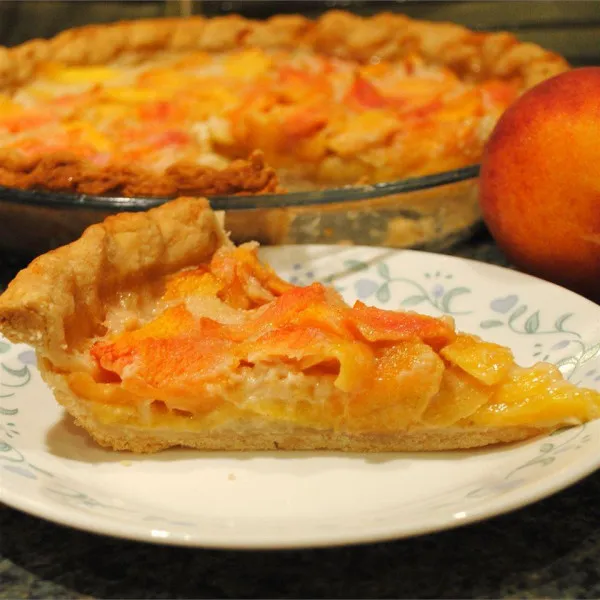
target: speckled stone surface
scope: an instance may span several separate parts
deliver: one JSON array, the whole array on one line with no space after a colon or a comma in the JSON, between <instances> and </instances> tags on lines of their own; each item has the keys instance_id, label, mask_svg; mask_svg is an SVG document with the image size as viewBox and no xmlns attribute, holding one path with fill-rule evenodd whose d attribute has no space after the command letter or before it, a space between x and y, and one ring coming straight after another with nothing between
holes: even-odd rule
<instances>
[{"instance_id":1,"label":"speckled stone surface","mask_svg":"<svg viewBox=\"0 0 600 600\"><path fill-rule=\"evenodd\" d=\"M600 598L600 471L575 486L537 504L482 523L423 537L382 544L319 550L275 552L240 552L162 547L102 537L61 527L4 507L0 509L0 598L393 598ZM483 232L470 242L452 250L452 254L506 266L506 260ZM23 261L0 255L0 285L12 277Z\"/></svg>"}]
</instances>

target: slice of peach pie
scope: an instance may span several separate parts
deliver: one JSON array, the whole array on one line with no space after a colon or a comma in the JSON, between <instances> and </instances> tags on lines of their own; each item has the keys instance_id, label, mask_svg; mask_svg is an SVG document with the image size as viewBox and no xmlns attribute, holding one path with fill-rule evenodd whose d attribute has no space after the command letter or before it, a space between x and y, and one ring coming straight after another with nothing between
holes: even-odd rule
<instances>
[{"instance_id":1,"label":"slice of peach pie","mask_svg":"<svg viewBox=\"0 0 600 600\"><path fill-rule=\"evenodd\" d=\"M517 366L509 349L457 331L450 319L371 308L359 302L349 307L335 291L317 283L303 288L285 282L257 258L255 244L233 247L205 200L182 198L145 213L117 215L89 228L78 241L38 258L17 276L0 299L0 330L9 340L30 344L37 350L39 369L58 400L99 443L117 450L151 452L177 445L209 450L263 450L424 451L467 448L514 441L600 417L600 392L578 388L565 380L555 366L541 363L527 369Z\"/></svg>"}]
</instances>

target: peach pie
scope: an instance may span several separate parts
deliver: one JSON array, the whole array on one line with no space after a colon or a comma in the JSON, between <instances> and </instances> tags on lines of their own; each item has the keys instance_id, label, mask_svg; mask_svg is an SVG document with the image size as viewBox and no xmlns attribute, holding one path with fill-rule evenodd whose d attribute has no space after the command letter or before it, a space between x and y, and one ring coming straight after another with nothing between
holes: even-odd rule
<instances>
[{"instance_id":1,"label":"peach pie","mask_svg":"<svg viewBox=\"0 0 600 600\"><path fill-rule=\"evenodd\" d=\"M204 199L181 198L144 213L116 215L88 228L79 240L36 259L14 279L0 299L0 330L9 340L31 344L37 351L39 369L59 402L100 444L120 451L151 452L177 445L209 450L261 450L424 451L467 448L515 441L600 417L600 393L570 384L553 365L541 363L526 369L516 365L509 349L456 330L452 319L374 308L359 302L350 307L336 291L318 283L303 288L286 282L257 258L257 244L233 245Z\"/></svg>"},{"instance_id":2,"label":"peach pie","mask_svg":"<svg viewBox=\"0 0 600 600\"><path fill-rule=\"evenodd\" d=\"M341 11L330 11L314 21L297 15L276 16L264 22L235 17L145 20L71 29L50 40L33 40L12 49L0 48L0 185L101 195L158 196L264 193L278 190L274 172L255 155L251 165L233 162L259 150L287 189L381 182L461 167L478 162L484 142L499 116L516 97L531 86L568 68L566 60L533 44L523 43L508 33L478 33L453 24L417 21L398 14L383 13L366 19ZM236 174L245 165L251 180Z\"/></svg>"}]
</instances>

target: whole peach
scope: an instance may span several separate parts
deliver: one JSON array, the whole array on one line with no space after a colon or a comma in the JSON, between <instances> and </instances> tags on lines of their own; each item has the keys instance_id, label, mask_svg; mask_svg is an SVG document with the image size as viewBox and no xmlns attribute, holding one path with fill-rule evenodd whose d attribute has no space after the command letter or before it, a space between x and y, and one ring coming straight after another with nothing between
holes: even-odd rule
<instances>
[{"instance_id":1,"label":"whole peach","mask_svg":"<svg viewBox=\"0 0 600 600\"><path fill-rule=\"evenodd\" d=\"M496 241L512 263L523 270L572 289L600 302L600 67L587 67L566 72L543 82L522 95L500 118L487 144L482 161L480 184L480 201L485 222Z\"/></svg>"}]
</instances>

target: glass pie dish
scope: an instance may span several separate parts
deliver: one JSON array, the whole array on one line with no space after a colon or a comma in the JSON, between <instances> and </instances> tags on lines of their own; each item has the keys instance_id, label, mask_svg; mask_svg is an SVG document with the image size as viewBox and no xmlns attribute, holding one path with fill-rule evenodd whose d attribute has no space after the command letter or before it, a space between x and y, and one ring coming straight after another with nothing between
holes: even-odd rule
<instances>
[{"instance_id":1,"label":"glass pie dish","mask_svg":"<svg viewBox=\"0 0 600 600\"><path fill-rule=\"evenodd\" d=\"M53 38L28 41L0 52L0 142L0 214L0 246L39 253L77 238L82 229L114 212L143 210L177 196L212 196L213 207L226 212L226 226L237 243L253 238L265 245L337 243L435 249L444 249L466 236L479 221L476 177L485 142L503 111L528 88L570 67L564 58L535 44L525 43L508 32L472 30L454 23L413 19L400 13L382 12L363 17L347 11L328 10L316 18L279 14L262 21L237 15L172 19L141 19L67 29Z\"/></svg>"},{"instance_id":2,"label":"glass pie dish","mask_svg":"<svg viewBox=\"0 0 600 600\"><path fill-rule=\"evenodd\" d=\"M301 192L244 196L209 196L213 209L225 212L225 225L236 244L254 239L264 245L301 244L351 244L441 250L467 238L480 223L477 182L478 164L455 170L380 184ZM94 196L19 189L0 186L0 250L35 256L76 239L86 227L118 212L142 211L165 202L170 198Z\"/></svg>"}]
</instances>

